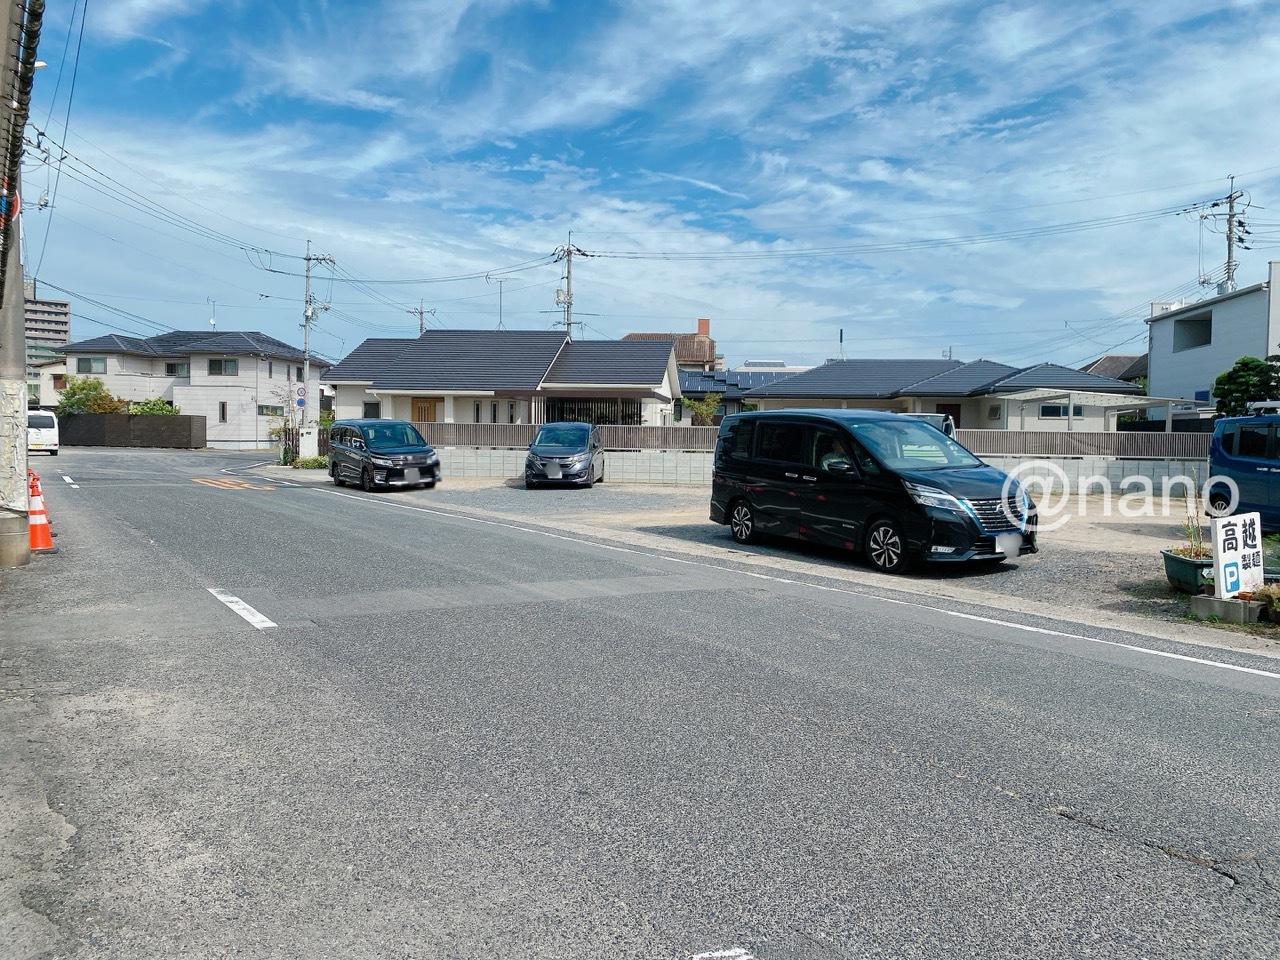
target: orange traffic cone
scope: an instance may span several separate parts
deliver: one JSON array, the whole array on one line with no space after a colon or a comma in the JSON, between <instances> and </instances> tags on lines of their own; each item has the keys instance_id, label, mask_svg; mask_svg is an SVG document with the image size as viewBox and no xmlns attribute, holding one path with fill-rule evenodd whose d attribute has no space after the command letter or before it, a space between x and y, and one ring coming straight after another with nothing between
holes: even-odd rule
<instances>
[{"instance_id":1,"label":"orange traffic cone","mask_svg":"<svg viewBox=\"0 0 1280 960\"><path fill-rule=\"evenodd\" d=\"M29 479L29 500L33 500L38 497L43 502L42 492L39 475L28 467ZM49 525L50 536L55 537L59 536L52 528L51 520L46 519ZM46 518L48 517L46 509Z\"/></svg>"},{"instance_id":2,"label":"orange traffic cone","mask_svg":"<svg viewBox=\"0 0 1280 960\"><path fill-rule=\"evenodd\" d=\"M32 553L58 553L57 547L53 545L50 526L42 495L38 492L30 499L29 510L29 547Z\"/></svg>"}]
</instances>

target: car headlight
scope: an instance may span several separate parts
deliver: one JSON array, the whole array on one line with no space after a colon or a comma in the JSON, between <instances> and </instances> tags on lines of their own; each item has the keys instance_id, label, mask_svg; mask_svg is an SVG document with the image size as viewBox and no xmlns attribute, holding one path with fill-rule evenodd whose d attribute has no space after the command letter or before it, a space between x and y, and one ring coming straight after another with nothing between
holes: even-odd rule
<instances>
[{"instance_id":1,"label":"car headlight","mask_svg":"<svg viewBox=\"0 0 1280 960\"><path fill-rule=\"evenodd\" d=\"M388 459L376 457L371 457L371 463L375 466L386 468L392 467L393 463Z\"/></svg>"},{"instance_id":2,"label":"car headlight","mask_svg":"<svg viewBox=\"0 0 1280 960\"><path fill-rule=\"evenodd\" d=\"M910 482L903 480L903 484L905 489L915 502L923 506L949 510L962 513L966 512L965 508L957 498L935 487Z\"/></svg>"},{"instance_id":3,"label":"car headlight","mask_svg":"<svg viewBox=\"0 0 1280 960\"><path fill-rule=\"evenodd\" d=\"M527 462L531 463L538 466L542 466L544 462L543 458L533 454L529 454L527 457Z\"/></svg>"}]
</instances>

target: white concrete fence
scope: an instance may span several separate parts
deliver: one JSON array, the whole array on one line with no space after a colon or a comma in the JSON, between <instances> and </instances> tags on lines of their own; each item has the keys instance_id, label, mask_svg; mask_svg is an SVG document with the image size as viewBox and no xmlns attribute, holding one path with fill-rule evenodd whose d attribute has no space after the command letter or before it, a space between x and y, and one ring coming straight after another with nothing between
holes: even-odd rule
<instances>
[{"instance_id":1,"label":"white concrete fence","mask_svg":"<svg viewBox=\"0 0 1280 960\"><path fill-rule=\"evenodd\" d=\"M1121 485L1131 478L1141 477L1150 480L1155 494L1163 492L1163 480L1190 476L1202 485L1209 475L1207 460L1127 459L1100 457L1012 457L984 456L983 461L1007 472L1015 472L1026 481L1037 480L1056 492L1088 494L1110 492L1120 495L1128 491ZM606 481L684 485L710 485L712 471L712 454L707 452L647 451L605 451ZM439 447L445 481L451 476L522 479L525 459L524 450L459 447ZM1141 481L1130 481L1130 488Z\"/></svg>"}]
</instances>

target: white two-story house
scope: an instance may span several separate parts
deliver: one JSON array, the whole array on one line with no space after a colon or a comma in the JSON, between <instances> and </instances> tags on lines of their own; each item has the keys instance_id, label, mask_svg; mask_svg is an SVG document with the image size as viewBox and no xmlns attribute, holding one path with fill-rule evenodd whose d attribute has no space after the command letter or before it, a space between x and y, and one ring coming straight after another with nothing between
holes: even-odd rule
<instances>
[{"instance_id":1,"label":"white two-story house","mask_svg":"<svg viewBox=\"0 0 1280 960\"><path fill-rule=\"evenodd\" d=\"M168 401L185 415L205 416L207 445L223 449L252 449L272 446L271 430L281 424L289 407L296 405L304 374L303 351L258 332L177 331L143 339L114 334L67 345L59 350L66 356L68 376L99 378L114 397L135 402L158 397ZM305 393L319 407L319 378L331 364L311 357L310 382Z\"/></svg>"},{"instance_id":2,"label":"white two-story house","mask_svg":"<svg viewBox=\"0 0 1280 960\"><path fill-rule=\"evenodd\" d=\"M1148 366L1148 393L1153 396L1185 399L1188 407L1209 408L1215 406L1212 392L1216 378L1233 367L1241 357L1252 356L1261 359L1280 352L1280 260L1269 263L1268 280L1191 304L1154 303L1148 322L1149 351Z\"/></svg>"}]
</instances>

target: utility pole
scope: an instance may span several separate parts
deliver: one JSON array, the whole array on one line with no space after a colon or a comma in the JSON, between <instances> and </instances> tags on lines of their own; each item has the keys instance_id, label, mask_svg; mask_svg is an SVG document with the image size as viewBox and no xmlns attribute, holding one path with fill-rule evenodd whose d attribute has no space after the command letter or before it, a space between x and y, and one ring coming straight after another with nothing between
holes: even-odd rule
<instances>
[{"instance_id":1,"label":"utility pole","mask_svg":"<svg viewBox=\"0 0 1280 960\"><path fill-rule=\"evenodd\" d=\"M45 5L44 0L0 0L0 10L4 10L3 45L0 51L0 166L4 178L0 185L0 568L26 565L30 559L28 523L29 504L26 449L27 405L24 280L21 260L19 219L20 163L36 62L36 53Z\"/></svg>"},{"instance_id":2,"label":"utility pole","mask_svg":"<svg viewBox=\"0 0 1280 960\"><path fill-rule=\"evenodd\" d=\"M303 457L314 457L318 455L318 440L314 426L315 419L310 412L319 407L319 396L312 397L312 387L310 373L310 330L317 308L311 293L311 263L325 263L332 265L336 262L331 255L311 255L311 242L308 238L305 260L304 337L304 364L303 381L304 393L302 407L303 414L299 438L298 456ZM320 303L318 308L326 311L329 307L328 303Z\"/></svg>"},{"instance_id":3,"label":"utility pole","mask_svg":"<svg viewBox=\"0 0 1280 960\"><path fill-rule=\"evenodd\" d=\"M586 253L572 244L572 234L570 230L568 237L568 243L556 251L557 258L563 258L566 262L566 289L556 291L556 304L564 308L564 320L566 336L572 339L572 258L575 253L584 257Z\"/></svg>"},{"instance_id":4,"label":"utility pole","mask_svg":"<svg viewBox=\"0 0 1280 960\"><path fill-rule=\"evenodd\" d=\"M1231 292L1236 289L1235 272L1237 265L1234 256L1237 239L1236 233L1237 227L1235 208L1235 201L1242 197L1244 193L1234 190L1234 176L1229 176L1228 210L1226 235L1227 241L1227 258L1225 270L1225 280L1227 292ZM1239 226L1244 227L1242 222Z\"/></svg>"},{"instance_id":5,"label":"utility pole","mask_svg":"<svg viewBox=\"0 0 1280 960\"><path fill-rule=\"evenodd\" d=\"M497 329L501 331L505 329L503 319L503 286L507 278L496 279L486 275L486 279L487 283L496 283L499 287L499 323Z\"/></svg>"},{"instance_id":6,"label":"utility pole","mask_svg":"<svg viewBox=\"0 0 1280 960\"><path fill-rule=\"evenodd\" d=\"M425 331L425 315L430 314L434 317L436 312L434 307L430 310L424 310L423 301L420 300L419 308L415 309L410 309L405 311L411 315L416 315L419 320L419 329L420 337Z\"/></svg>"}]
</instances>

